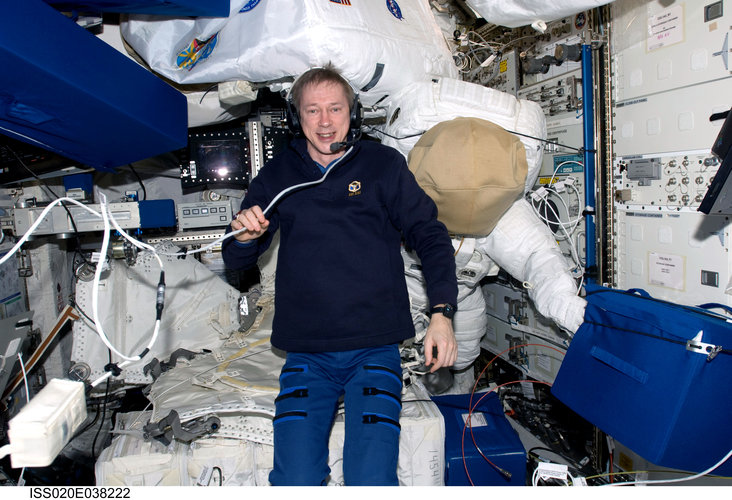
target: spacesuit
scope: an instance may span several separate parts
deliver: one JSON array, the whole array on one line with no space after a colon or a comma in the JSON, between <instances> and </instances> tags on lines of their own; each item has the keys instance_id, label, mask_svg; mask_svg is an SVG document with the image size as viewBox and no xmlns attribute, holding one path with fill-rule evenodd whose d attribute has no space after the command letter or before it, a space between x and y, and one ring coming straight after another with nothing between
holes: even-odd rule
<instances>
[{"instance_id":1,"label":"spacesuit","mask_svg":"<svg viewBox=\"0 0 732 500\"><path fill-rule=\"evenodd\" d=\"M559 249L554 235L535 213L523 194L531 190L537 179L542 155L542 140L545 135L545 118L538 105L529 101L519 100L503 92L462 81L444 78L434 82L416 82L389 100L385 142L409 157L409 165L420 184L435 200L440 214L439 218L453 235L458 279L458 312L453 320L458 346L458 359L453 369L460 370L471 365L480 352L479 344L487 323L485 301L478 285L483 277L497 274L501 268L523 284L538 311L571 334L575 332L583 320L585 300L577 295L577 286L570 270L571 266ZM402 252L415 322L419 323L420 312L426 308L419 262L413 254ZM501 154L498 145L487 149L485 142L496 141L495 135L501 135L506 144ZM506 171L502 177L485 178L492 170ZM517 137L506 130L525 134ZM523 152L515 148L523 144Z\"/></svg>"}]
</instances>

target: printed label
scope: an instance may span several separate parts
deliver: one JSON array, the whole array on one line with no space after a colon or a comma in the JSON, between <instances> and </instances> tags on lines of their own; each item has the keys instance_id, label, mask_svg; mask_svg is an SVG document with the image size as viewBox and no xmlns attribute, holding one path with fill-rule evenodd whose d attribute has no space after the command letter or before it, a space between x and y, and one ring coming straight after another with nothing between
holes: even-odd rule
<instances>
[{"instance_id":1,"label":"printed label","mask_svg":"<svg viewBox=\"0 0 732 500\"><path fill-rule=\"evenodd\" d=\"M683 8L680 4L676 6L669 8L655 15L649 16L648 23L648 30L647 47L649 52L656 50L669 45L684 41L683 18Z\"/></svg>"}]
</instances>

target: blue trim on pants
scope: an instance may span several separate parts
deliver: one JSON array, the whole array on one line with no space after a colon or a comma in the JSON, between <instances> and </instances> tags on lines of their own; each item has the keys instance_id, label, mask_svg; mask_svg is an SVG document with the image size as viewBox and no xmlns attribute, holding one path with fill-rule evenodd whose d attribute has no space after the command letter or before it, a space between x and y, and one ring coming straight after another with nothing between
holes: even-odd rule
<instances>
[{"instance_id":1,"label":"blue trim on pants","mask_svg":"<svg viewBox=\"0 0 732 500\"><path fill-rule=\"evenodd\" d=\"M385 346L341 352L317 353L288 353L280 378L280 394L276 401L276 415L274 419L274 466L269 478L272 485L325 485L330 473L328 465L328 441L340 397L344 394L345 414L345 438L343 454L343 472L345 485L398 485L397 466L399 447L399 416L401 408L401 362L397 344Z\"/></svg>"}]
</instances>

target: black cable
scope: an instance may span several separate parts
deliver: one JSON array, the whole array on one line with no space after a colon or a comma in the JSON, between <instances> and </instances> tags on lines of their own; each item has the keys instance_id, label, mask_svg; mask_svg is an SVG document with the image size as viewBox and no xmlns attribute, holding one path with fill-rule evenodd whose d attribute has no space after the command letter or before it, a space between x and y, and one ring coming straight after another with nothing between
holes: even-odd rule
<instances>
[{"instance_id":1,"label":"black cable","mask_svg":"<svg viewBox=\"0 0 732 500\"><path fill-rule=\"evenodd\" d=\"M213 468L214 471L218 471L219 479L219 486L223 486L223 475L222 471L220 467L217 466Z\"/></svg>"},{"instance_id":2,"label":"black cable","mask_svg":"<svg viewBox=\"0 0 732 500\"><path fill-rule=\"evenodd\" d=\"M372 126L368 126L368 128L367 132L371 131L375 132L380 133L388 137L398 140L415 137L423 135L426 131L422 131L417 133L401 137L397 137L381 130L377 129Z\"/></svg>"},{"instance_id":3,"label":"black cable","mask_svg":"<svg viewBox=\"0 0 732 500\"><path fill-rule=\"evenodd\" d=\"M92 461L96 463L96 443L101 431L104 426L104 420L106 416L106 403L102 408L102 412L101 423L95 435L92 445ZM110 384L110 378L107 378L106 382L106 386L104 399L105 401L108 399ZM110 364L111 362L111 350L108 350L108 358Z\"/></svg>"},{"instance_id":4,"label":"black cable","mask_svg":"<svg viewBox=\"0 0 732 500\"><path fill-rule=\"evenodd\" d=\"M146 189L141 178L136 171L131 163L127 165L133 174L134 174L138 181L142 189L143 193L143 200L146 200L147 196Z\"/></svg>"},{"instance_id":5,"label":"black cable","mask_svg":"<svg viewBox=\"0 0 732 500\"><path fill-rule=\"evenodd\" d=\"M206 95L212 90L218 86L218 83L216 83L207 88L203 94L199 102L199 104L201 104Z\"/></svg>"},{"instance_id":6,"label":"black cable","mask_svg":"<svg viewBox=\"0 0 732 500\"><path fill-rule=\"evenodd\" d=\"M508 132L521 136L529 138L557 146L562 147L583 153L586 150L583 148L577 148L565 145L558 142L529 135L506 129L504 129ZM596 151L591 151L594 152Z\"/></svg>"},{"instance_id":7,"label":"black cable","mask_svg":"<svg viewBox=\"0 0 732 500\"><path fill-rule=\"evenodd\" d=\"M582 153L586 150L583 148L577 148L562 144L558 142L521 133L507 129L503 129L508 132L517 135L525 137L568 149ZM370 126L369 129L387 136L396 140L399 140L418 136L422 135L427 131L424 131L410 135L399 137L394 136L383 131ZM597 151L590 151L594 153Z\"/></svg>"},{"instance_id":8,"label":"black cable","mask_svg":"<svg viewBox=\"0 0 732 500\"><path fill-rule=\"evenodd\" d=\"M88 320L89 320L93 325L94 321L88 314L84 312L75 300L75 299L71 298L69 302L72 307L80 313Z\"/></svg>"},{"instance_id":9,"label":"black cable","mask_svg":"<svg viewBox=\"0 0 732 500\"><path fill-rule=\"evenodd\" d=\"M81 429L77 431L74 435L69 441L70 442L72 441L81 435L89 429L94 426L97 421L98 420L100 415L100 411L98 407L95 413L95 414L95 415L92 421L88 425Z\"/></svg>"}]
</instances>

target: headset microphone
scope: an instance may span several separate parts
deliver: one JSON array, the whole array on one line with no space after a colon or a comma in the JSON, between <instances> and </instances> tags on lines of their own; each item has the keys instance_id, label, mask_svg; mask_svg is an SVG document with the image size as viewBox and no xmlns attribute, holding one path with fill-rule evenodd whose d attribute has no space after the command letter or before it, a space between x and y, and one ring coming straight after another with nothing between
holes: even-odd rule
<instances>
[{"instance_id":1,"label":"headset microphone","mask_svg":"<svg viewBox=\"0 0 732 500\"><path fill-rule=\"evenodd\" d=\"M359 141L362 135L360 129L356 131L355 137L348 141L342 142L335 142L330 144L330 150L332 154L344 148L353 146Z\"/></svg>"},{"instance_id":2,"label":"headset microphone","mask_svg":"<svg viewBox=\"0 0 732 500\"><path fill-rule=\"evenodd\" d=\"M334 153L346 147L348 147L353 145L358 141L356 140L350 140L352 141L342 142L335 142L330 144L330 149L331 153Z\"/></svg>"}]
</instances>

